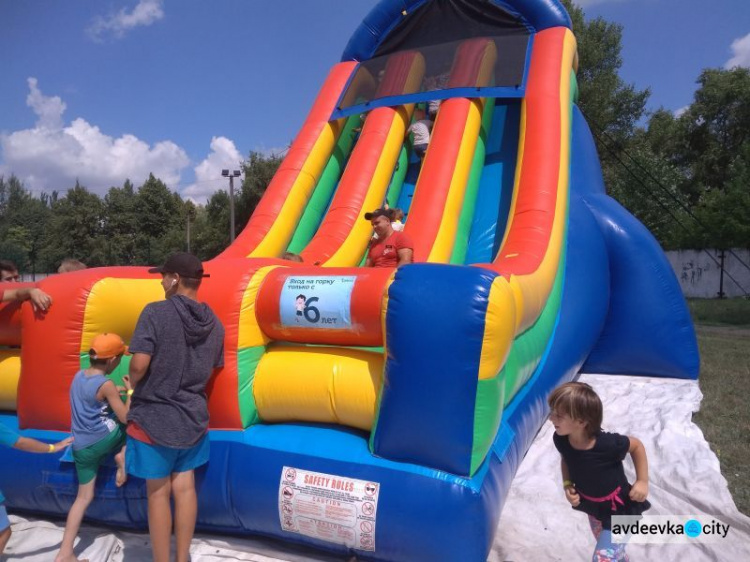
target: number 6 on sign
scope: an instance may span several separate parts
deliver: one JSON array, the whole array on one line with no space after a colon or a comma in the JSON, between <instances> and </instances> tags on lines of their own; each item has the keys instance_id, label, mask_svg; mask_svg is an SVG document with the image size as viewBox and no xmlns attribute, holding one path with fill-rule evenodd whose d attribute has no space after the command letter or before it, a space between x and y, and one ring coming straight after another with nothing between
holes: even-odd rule
<instances>
[{"instance_id":1,"label":"number 6 on sign","mask_svg":"<svg viewBox=\"0 0 750 562\"><path fill-rule=\"evenodd\" d=\"M305 319L311 323L315 323L319 322L321 316L318 309L310 304L316 302L320 299L317 297L311 297L306 300L305 305L303 312Z\"/></svg>"}]
</instances>

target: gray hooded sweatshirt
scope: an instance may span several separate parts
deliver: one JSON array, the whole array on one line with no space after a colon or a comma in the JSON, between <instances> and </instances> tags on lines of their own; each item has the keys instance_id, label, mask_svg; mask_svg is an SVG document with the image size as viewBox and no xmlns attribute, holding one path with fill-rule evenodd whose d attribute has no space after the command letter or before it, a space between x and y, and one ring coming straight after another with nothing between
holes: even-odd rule
<instances>
[{"instance_id":1,"label":"gray hooded sweatshirt","mask_svg":"<svg viewBox=\"0 0 750 562\"><path fill-rule=\"evenodd\" d=\"M207 431L209 418L205 388L214 369L223 365L224 328L209 306L180 295L176 295L166 300L152 303L145 307L139 318L129 349L130 353L143 353L151 356L150 365L144 377L138 384L132 397L128 420L136 422L156 444L174 448L187 449L198 443Z\"/></svg>"}]
</instances>

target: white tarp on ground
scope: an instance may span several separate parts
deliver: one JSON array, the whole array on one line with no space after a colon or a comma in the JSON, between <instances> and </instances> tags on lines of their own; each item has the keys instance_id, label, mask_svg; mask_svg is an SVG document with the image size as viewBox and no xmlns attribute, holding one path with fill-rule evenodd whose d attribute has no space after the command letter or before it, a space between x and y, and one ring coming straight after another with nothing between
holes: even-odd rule
<instances>
[{"instance_id":1,"label":"white tarp on ground","mask_svg":"<svg viewBox=\"0 0 750 562\"><path fill-rule=\"evenodd\" d=\"M720 470L718 459L711 451L700 430L691 420L692 413L698 411L702 396L696 382L620 376L587 375L579 379L592 384L604 401L605 429L638 436L646 445L650 468L650 500L653 506L648 515L700 515L707 521L713 517L731 525L729 535L721 543L698 545L629 545L628 550L631 560L688 561L750 561L750 519L737 511ZM534 441L514 481L503 511L498 531L489 560L493 562L526 562L589 560L594 544L585 515L571 510L561 490L558 455L552 443L552 426L547 422ZM262 562L332 561L342 559L272 541L197 535L191 553L193 562L215 562L231 560ZM87 525L81 532L76 552L94 562L138 562L151 559L147 534L116 532ZM9 561L46 562L52 558L62 537L62 524L11 516L13 535L6 551ZM626 466L629 479L633 479L632 463L628 459Z\"/></svg>"}]
</instances>

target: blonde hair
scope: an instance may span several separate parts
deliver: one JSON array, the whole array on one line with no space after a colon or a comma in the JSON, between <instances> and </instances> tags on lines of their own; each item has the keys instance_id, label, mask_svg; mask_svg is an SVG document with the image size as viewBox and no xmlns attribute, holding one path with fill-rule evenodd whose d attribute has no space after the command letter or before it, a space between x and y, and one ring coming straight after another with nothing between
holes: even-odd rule
<instances>
[{"instance_id":1,"label":"blonde hair","mask_svg":"<svg viewBox=\"0 0 750 562\"><path fill-rule=\"evenodd\" d=\"M549 397L548 402L551 411L561 414L565 414L574 420L585 422L587 434L592 437L600 433L603 415L602 401L590 385L580 382L571 382L562 385L555 389Z\"/></svg>"},{"instance_id":2,"label":"blonde hair","mask_svg":"<svg viewBox=\"0 0 750 562\"><path fill-rule=\"evenodd\" d=\"M60 266L57 271L59 274L64 273L87 269L86 265L78 260L69 258L63 260Z\"/></svg>"}]
</instances>

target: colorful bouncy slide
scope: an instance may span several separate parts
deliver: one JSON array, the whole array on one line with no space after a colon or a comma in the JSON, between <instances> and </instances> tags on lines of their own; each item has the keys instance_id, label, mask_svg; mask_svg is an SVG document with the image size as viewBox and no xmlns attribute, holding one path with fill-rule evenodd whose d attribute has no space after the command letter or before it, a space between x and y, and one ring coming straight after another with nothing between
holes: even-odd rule
<instances>
[{"instance_id":1,"label":"colorful bouncy slide","mask_svg":"<svg viewBox=\"0 0 750 562\"><path fill-rule=\"evenodd\" d=\"M209 263L201 296L217 313L226 327L225 366L215 373L209 387L211 459L199 473L199 529L218 532L259 534L374 560L485 560L492 542L503 503L516 469L547 414L546 395L581 371L695 378L699 367L694 332L677 282L657 243L635 219L605 194L593 139L576 105L576 46L568 15L557 0L382 0L362 23L324 83L308 117L250 221L236 242ZM0 339L9 347L0 357L0 422L51 441L69 429L68 387L96 332L114 331L128 339L144 304L164 297L158 282L141 267L116 267L53 276L39 283L56 301L46 316L35 316L28 306L0 309ZM2 450L0 480L9 508L63 516L75 497L74 466L65 459ZM415 264L395 270L361 268L372 230L363 215L386 201L406 211L405 230L414 241ZM89 514L91 521L125 527L146 528L145 483L134 478L118 490L106 467ZM413 156L406 132L419 105L441 99L424 162ZM304 264L278 259L287 250L301 254Z\"/></svg>"}]
</instances>

